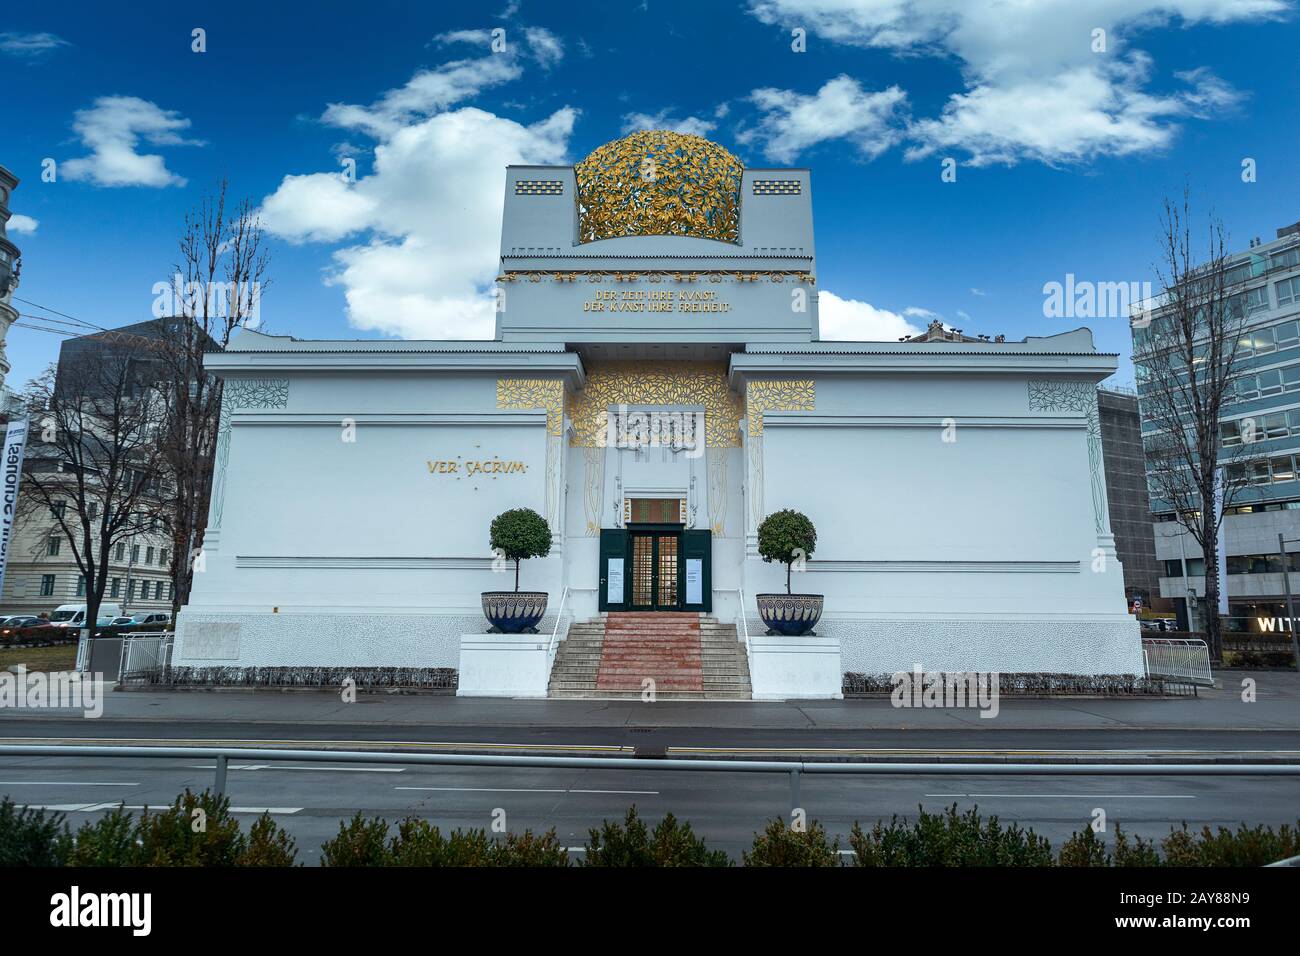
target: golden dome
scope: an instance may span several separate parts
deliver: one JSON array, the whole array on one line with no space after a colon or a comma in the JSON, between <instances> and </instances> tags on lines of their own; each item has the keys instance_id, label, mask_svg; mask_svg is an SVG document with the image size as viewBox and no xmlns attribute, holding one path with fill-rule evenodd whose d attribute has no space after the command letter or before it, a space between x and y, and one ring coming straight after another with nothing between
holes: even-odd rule
<instances>
[{"instance_id":1,"label":"golden dome","mask_svg":"<svg viewBox=\"0 0 1300 956\"><path fill-rule=\"evenodd\" d=\"M739 215L742 163L726 149L701 137L661 130L640 131L598 147L575 167L579 210L579 242L631 236L666 235L690 236L739 243Z\"/></svg>"}]
</instances>

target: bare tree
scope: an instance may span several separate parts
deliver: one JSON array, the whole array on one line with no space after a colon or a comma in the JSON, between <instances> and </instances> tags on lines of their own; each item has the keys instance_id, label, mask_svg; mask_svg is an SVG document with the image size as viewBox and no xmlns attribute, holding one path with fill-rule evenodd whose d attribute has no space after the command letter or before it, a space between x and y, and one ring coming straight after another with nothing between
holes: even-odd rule
<instances>
[{"instance_id":1,"label":"bare tree","mask_svg":"<svg viewBox=\"0 0 1300 956\"><path fill-rule=\"evenodd\" d=\"M81 355L52 367L28 384L25 397L33 425L25 462L19 510L31 516L40 511L52 516L85 580L86 626L93 630L107 585L111 553L120 541L157 528L164 519L166 492L164 469L158 438L162 415L161 396L151 387L148 369L130 356L100 353Z\"/></svg>"},{"instance_id":2,"label":"bare tree","mask_svg":"<svg viewBox=\"0 0 1300 956\"><path fill-rule=\"evenodd\" d=\"M1134 356L1143 418L1156 427L1145 439L1149 483L1154 496L1170 504L1176 519L1201 547L1205 564L1206 634L1213 657L1221 658L1221 629L1218 611L1220 589L1227 586L1218 576L1218 538L1223 514L1249 479L1240 459L1251 456L1250 444L1258 438L1249 427L1240 446L1224 451L1219 416L1234 397L1245 311L1233 296L1224 227L1213 215L1207 217L1205 238L1193 239L1190 197L1185 189L1181 203L1165 199L1161 221L1160 258L1156 273L1161 292L1148 317L1135 321Z\"/></svg>"},{"instance_id":3,"label":"bare tree","mask_svg":"<svg viewBox=\"0 0 1300 956\"><path fill-rule=\"evenodd\" d=\"M213 478L213 468L222 393L221 380L205 370L205 354L226 348L235 329L259 324L261 296L269 284L266 274L269 261L257 212L247 199L227 208L228 183L222 179L215 194L204 198L198 207L186 216L179 244L180 260L174 267L173 315L161 324L158 357L164 368L162 385L168 410L162 443L170 479L175 494L170 524L173 536L171 569L174 613L189 600L196 552L206 528Z\"/></svg>"}]
</instances>

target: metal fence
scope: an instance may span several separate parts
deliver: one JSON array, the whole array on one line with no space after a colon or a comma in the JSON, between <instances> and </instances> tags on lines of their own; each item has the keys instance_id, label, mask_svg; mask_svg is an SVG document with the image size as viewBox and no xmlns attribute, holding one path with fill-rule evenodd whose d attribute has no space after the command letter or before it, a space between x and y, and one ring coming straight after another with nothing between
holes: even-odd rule
<instances>
[{"instance_id":1,"label":"metal fence","mask_svg":"<svg viewBox=\"0 0 1300 956\"><path fill-rule=\"evenodd\" d=\"M1144 664L1147 676L1183 681L1200 686L1214 686L1208 648L1205 641L1192 639L1144 638L1142 642Z\"/></svg>"},{"instance_id":2,"label":"metal fence","mask_svg":"<svg viewBox=\"0 0 1300 956\"><path fill-rule=\"evenodd\" d=\"M1099 764L1011 763L870 763L657 758L515 756L496 754L441 754L377 751L310 750L270 748L183 746L0 745L0 756L124 758L215 759L214 793L225 796L229 760L263 763L278 761L436 766L606 770L641 772L702 772L784 774L789 780L792 810L803 808L800 792L803 775L1076 776L1300 776L1300 764L1192 764L1108 763Z\"/></svg>"},{"instance_id":3,"label":"metal fence","mask_svg":"<svg viewBox=\"0 0 1300 956\"><path fill-rule=\"evenodd\" d=\"M174 645L174 632L158 632L154 633L129 633L120 636L123 642L118 675L119 682L135 679L141 679L160 671L165 673L170 666L172 650Z\"/></svg>"}]
</instances>

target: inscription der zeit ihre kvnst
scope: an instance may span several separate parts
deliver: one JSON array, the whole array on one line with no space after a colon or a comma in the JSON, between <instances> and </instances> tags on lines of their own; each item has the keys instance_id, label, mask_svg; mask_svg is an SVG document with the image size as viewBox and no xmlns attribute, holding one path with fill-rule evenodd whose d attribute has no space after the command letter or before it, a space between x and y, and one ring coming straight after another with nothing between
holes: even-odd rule
<instances>
[{"instance_id":1,"label":"inscription der zeit ihre kvnst","mask_svg":"<svg viewBox=\"0 0 1300 956\"><path fill-rule=\"evenodd\" d=\"M593 299L583 303L583 312L622 312L655 313L680 312L686 313L729 312L731 308L730 303L719 301L715 290L602 290L596 292Z\"/></svg>"}]
</instances>

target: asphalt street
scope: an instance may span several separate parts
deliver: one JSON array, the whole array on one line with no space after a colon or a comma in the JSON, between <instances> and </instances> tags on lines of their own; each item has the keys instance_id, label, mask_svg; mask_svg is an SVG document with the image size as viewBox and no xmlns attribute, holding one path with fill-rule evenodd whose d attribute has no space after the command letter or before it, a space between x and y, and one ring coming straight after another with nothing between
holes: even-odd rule
<instances>
[{"instance_id":1,"label":"asphalt street","mask_svg":"<svg viewBox=\"0 0 1300 956\"><path fill-rule=\"evenodd\" d=\"M1233 675L1197 698L1004 700L996 719L982 719L974 711L895 710L886 699L778 703L486 700L417 695L366 695L350 705L329 692L107 693L102 717L89 720L73 709L0 709L0 738L9 743L214 744L393 751L395 763L358 766L244 762L230 767L227 792L241 815L270 811L297 839L302 862L317 862L320 844L356 811L396 821L408 815L426 817L443 828L488 827L499 809L513 831L552 829L578 858L589 829L635 805L652 821L671 811L716 845L737 856L765 821L790 811L789 779L744 773L431 767L401 765L401 751L501 752L539 754L906 761L1079 762L1300 762L1300 681L1292 674ZM800 804L841 839L853 825L958 804L1032 828L1058 844L1104 809L1111 824L1157 839L1184 821L1196 827L1294 823L1300 816L1300 777L999 776L975 775L803 776ZM213 781L212 759L0 757L0 791L20 804L58 809L75 825L119 804L134 808L167 804L184 788L207 789ZM1254 697L1241 694L1241 680L1254 680Z\"/></svg>"},{"instance_id":2,"label":"asphalt street","mask_svg":"<svg viewBox=\"0 0 1300 956\"><path fill-rule=\"evenodd\" d=\"M652 822L668 811L687 821L712 844L738 857L765 821L788 812L791 795L786 777L740 773L412 767L397 763L360 766L236 763L229 768L227 792L246 824L267 810L296 838L302 863L318 862L320 844L357 810L394 822L409 815L426 818L443 828L489 827L499 809L511 831L553 829L578 859L589 828L619 817L633 804ZM1127 831L1159 838L1184 820L1195 826L1295 823L1300 814L1300 778L1203 777L919 776L860 778L803 776L800 803L833 834L845 838L853 823L915 814L919 806L936 811L956 802L961 810L972 806L1041 833L1056 845L1087 824L1098 807ZM211 787L214 762L200 759L0 758L0 790L18 803L61 811L75 827L121 803L132 809L166 804L185 788Z\"/></svg>"}]
</instances>

